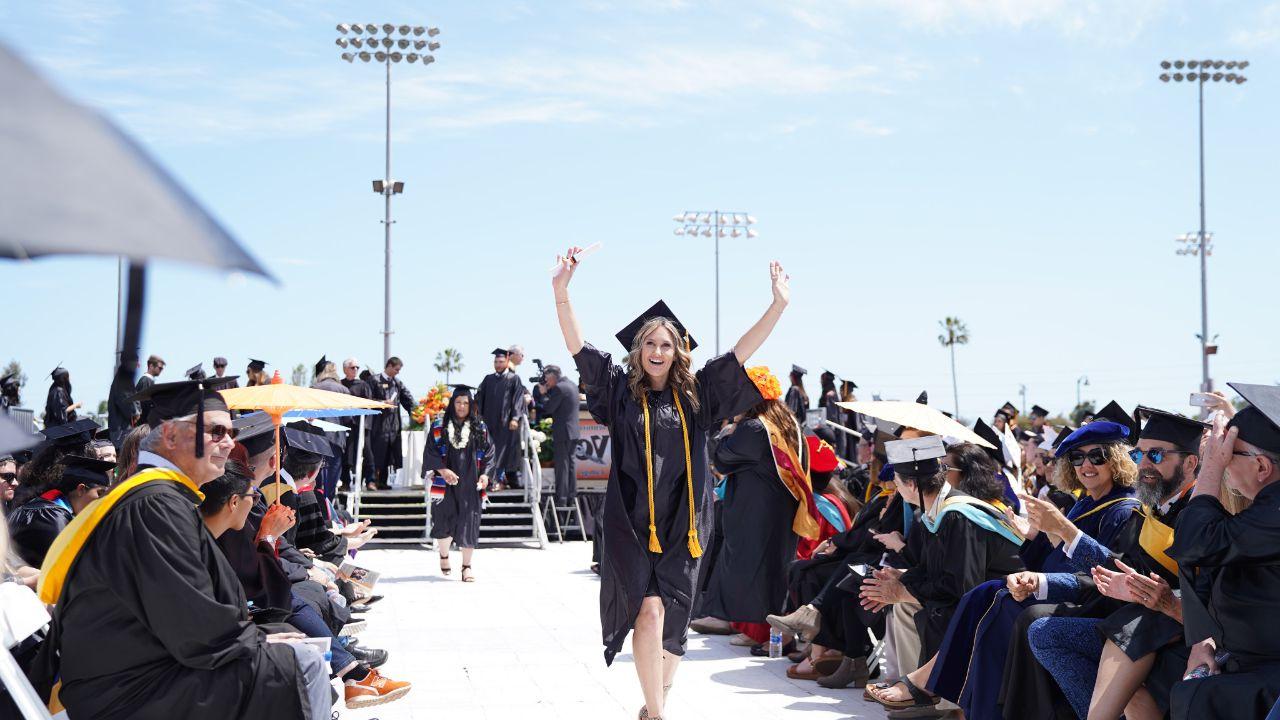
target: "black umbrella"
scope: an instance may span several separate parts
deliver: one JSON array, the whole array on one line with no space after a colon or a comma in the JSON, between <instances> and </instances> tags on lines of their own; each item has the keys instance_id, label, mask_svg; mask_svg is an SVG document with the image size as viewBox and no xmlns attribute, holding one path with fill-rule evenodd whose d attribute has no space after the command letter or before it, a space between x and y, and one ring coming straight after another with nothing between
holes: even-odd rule
<instances>
[{"instance_id":1,"label":"black umbrella","mask_svg":"<svg viewBox=\"0 0 1280 720\"><path fill-rule=\"evenodd\" d=\"M4 45L0 46L0 146L0 257L23 259L60 254L91 254L121 256L129 258L129 289L121 367L133 374L140 342L146 260L167 258L230 270L239 270L271 278L270 274L205 210L136 143L101 115L64 97Z\"/></svg>"},{"instance_id":2,"label":"black umbrella","mask_svg":"<svg viewBox=\"0 0 1280 720\"><path fill-rule=\"evenodd\" d=\"M0 415L0 455L8 455L32 448L39 444L44 438L40 435L35 434L23 429L20 425L7 416Z\"/></svg>"}]
</instances>

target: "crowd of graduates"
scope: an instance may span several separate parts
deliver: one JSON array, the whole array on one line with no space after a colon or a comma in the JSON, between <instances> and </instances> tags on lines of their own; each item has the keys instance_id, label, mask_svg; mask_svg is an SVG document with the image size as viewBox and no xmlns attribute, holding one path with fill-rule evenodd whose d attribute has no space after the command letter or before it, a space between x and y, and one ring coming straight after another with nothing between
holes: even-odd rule
<instances>
[{"instance_id":1,"label":"crowd of graduates","mask_svg":"<svg viewBox=\"0 0 1280 720\"><path fill-rule=\"evenodd\" d=\"M1280 594L1280 387L1231 384L1246 402L1239 412L1222 394L1207 395L1206 421L1140 405L1130 414L1114 401L1073 428L1052 423L1039 405L1025 418L1009 403L987 421L943 435L894 421L894 403L855 403L860 412L845 409L856 387L825 372L819 412L810 417L803 368L792 367L790 390L782 397L776 379L760 384L761 393L806 428L803 446L776 431L781 415L769 411L734 418L715 434L708 454L717 478L716 531L701 568L693 631L720 636L763 657L781 637L790 677L829 689L858 688L864 702L880 704L892 718L960 717L977 719L1251 718L1280 717L1280 640L1270 616ZM808 467L808 492L797 486L791 460Z\"/></svg>"}]
</instances>

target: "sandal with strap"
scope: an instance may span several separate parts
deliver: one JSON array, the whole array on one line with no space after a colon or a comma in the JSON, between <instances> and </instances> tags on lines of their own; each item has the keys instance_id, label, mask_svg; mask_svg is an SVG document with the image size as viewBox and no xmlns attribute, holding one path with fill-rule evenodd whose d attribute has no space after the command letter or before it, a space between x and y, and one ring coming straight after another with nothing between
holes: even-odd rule
<instances>
[{"instance_id":1,"label":"sandal with strap","mask_svg":"<svg viewBox=\"0 0 1280 720\"><path fill-rule=\"evenodd\" d=\"M939 698L929 694L917 686L904 676L899 681L907 688L911 699L898 701L884 699L881 694L886 688L870 691L872 701L876 702L891 710L930 707L939 704Z\"/></svg>"},{"instance_id":2,"label":"sandal with strap","mask_svg":"<svg viewBox=\"0 0 1280 720\"><path fill-rule=\"evenodd\" d=\"M461 576L462 582L470 583L475 582L475 578L471 571L471 565L463 565L461 571Z\"/></svg>"},{"instance_id":3,"label":"sandal with strap","mask_svg":"<svg viewBox=\"0 0 1280 720\"><path fill-rule=\"evenodd\" d=\"M439 558L440 562L440 568L442 575L447 576L451 575L451 570L450 559L446 556L442 556Z\"/></svg>"}]
</instances>

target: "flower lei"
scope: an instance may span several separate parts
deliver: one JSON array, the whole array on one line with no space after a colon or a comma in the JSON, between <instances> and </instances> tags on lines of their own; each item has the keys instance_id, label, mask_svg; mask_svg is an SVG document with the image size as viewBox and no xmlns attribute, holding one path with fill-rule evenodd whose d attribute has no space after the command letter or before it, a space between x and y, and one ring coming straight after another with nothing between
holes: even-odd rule
<instances>
[{"instance_id":1,"label":"flower lei","mask_svg":"<svg viewBox=\"0 0 1280 720\"><path fill-rule=\"evenodd\" d=\"M457 450L463 450L470 444L471 422L461 422L460 429L455 430L455 424L451 422L446 423L446 436L450 445Z\"/></svg>"}]
</instances>

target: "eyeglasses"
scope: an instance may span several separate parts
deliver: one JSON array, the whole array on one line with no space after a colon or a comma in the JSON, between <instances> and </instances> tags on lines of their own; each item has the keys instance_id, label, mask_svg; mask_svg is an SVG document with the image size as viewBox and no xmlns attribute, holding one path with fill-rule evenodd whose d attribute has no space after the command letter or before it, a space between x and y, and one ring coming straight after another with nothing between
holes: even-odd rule
<instances>
[{"instance_id":1,"label":"eyeglasses","mask_svg":"<svg viewBox=\"0 0 1280 720\"><path fill-rule=\"evenodd\" d=\"M221 442L224 438L229 437L234 440L238 436L239 430L235 428L222 425L206 425L204 431L211 439L214 443ZM190 423L194 424L195 420L180 420L180 422Z\"/></svg>"},{"instance_id":2,"label":"eyeglasses","mask_svg":"<svg viewBox=\"0 0 1280 720\"><path fill-rule=\"evenodd\" d=\"M1153 449L1149 451L1145 451L1138 449L1134 449L1129 452L1129 456L1135 464L1141 463L1144 455L1154 464L1161 464L1166 454L1193 454L1189 451L1168 449Z\"/></svg>"},{"instance_id":3,"label":"eyeglasses","mask_svg":"<svg viewBox=\"0 0 1280 720\"><path fill-rule=\"evenodd\" d=\"M1257 457L1268 457L1265 453L1258 452L1238 451L1233 451L1232 454L1234 456Z\"/></svg>"},{"instance_id":4,"label":"eyeglasses","mask_svg":"<svg viewBox=\"0 0 1280 720\"><path fill-rule=\"evenodd\" d=\"M1094 448L1087 453L1079 452L1069 452L1066 457L1073 467L1081 467L1087 459L1094 467L1101 467L1107 462L1107 454L1102 448Z\"/></svg>"},{"instance_id":5,"label":"eyeglasses","mask_svg":"<svg viewBox=\"0 0 1280 720\"><path fill-rule=\"evenodd\" d=\"M238 497L248 498L252 498L256 499L263 496L261 492L258 488L250 488L249 492L237 494Z\"/></svg>"}]
</instances>

